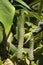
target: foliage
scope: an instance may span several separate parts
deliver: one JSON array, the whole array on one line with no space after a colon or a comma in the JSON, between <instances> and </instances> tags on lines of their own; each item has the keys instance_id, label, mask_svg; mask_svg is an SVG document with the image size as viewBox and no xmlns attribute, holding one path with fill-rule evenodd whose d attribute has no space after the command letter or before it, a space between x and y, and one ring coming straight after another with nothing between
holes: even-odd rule
<instances>
[{"instance_id":1,"label":"foliage","mask_svg":"<svg viewBox=\"0 0 43 65\"><path fill-rule=\"evenodd\" d=\"M27 5L28 4L23 1L25 0L14 0L16 1L10 0L12 1L7 0L3 1L5 0L0 0L0 58L1 56L0 63L2 65L7 65L6 59L8 58L8 63L11 63L11 65L14 65L12 64L17 65L42 65L43 63L42 58L43 60L43 1L41 0L36 0L35 2L35 0L29 4Z\"/></svg>"},{"instance_id":2,"label":"foliage","mask_svg":"<svg viewBox=\"0 0 43 65\"><path fill-rule=\"evenodd\" d=\"M15 9L8 0L3 1L5 0L0 0L0 20L4 25L6 34L7 36L11 27L14 15L15 11ZM6 29L6 27L7 27L7 28Z\"/></svg>"}]
</instances>

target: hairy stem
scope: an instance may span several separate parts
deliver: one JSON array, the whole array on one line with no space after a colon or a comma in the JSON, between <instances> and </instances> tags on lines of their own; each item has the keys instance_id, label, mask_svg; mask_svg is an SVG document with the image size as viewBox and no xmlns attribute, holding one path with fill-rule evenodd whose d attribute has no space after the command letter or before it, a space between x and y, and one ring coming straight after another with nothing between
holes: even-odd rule
<instances>
[{"instance_id":1,"label":"hairy stem","mask_svg":"<svg viewBox=\"0 0 43 65\"><path fill-rule=\"evenodd\" d=\"M17 57L21 59L22 59L23 46L24 40L24 13L22 9L20 12L20 16L18 18L18 25L17 23L18 27L18 48Z\"/></svg>"},{"instance_id":2,"label":"hairy stem","mask_svg":"<svg viewBox=\"0 0 43 65\"><path fill-rule=\"evenodd\" d=\"M30 41L30 46L29 57L30 60L33 60L34 58L33 52L34 48L34 42L33 33Z\"/></svg>"}]
</instances>

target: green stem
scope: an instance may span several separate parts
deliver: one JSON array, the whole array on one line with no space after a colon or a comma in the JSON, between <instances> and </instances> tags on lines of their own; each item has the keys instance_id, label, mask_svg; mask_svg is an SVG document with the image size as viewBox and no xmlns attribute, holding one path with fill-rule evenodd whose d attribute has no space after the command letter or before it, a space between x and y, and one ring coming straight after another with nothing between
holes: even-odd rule
<instances>
[{"instance_id":1,"label":"green stem","mask_svg":"<svg viewBox=\"0 0 43 65\"><path fill-rule=\"evenodd\" d=\"M17 23L18 27L18 48L17 57L21 59L22 57L23 46L24 40L24 13L22 9L20 12L20 16L18 18L18 25Z\"/></svg>"},{"instance_id":2,"label":"green stem","mask_svg":"<svg viewBox=\"0 0 43 65\"><path fill-rule=\"evenodd\" d=\"M29 60L33 60L34 58L33 52L34 48L34 40L33 33L30 41L30 47L29 56Z\"/></svg>"}]
</instances>

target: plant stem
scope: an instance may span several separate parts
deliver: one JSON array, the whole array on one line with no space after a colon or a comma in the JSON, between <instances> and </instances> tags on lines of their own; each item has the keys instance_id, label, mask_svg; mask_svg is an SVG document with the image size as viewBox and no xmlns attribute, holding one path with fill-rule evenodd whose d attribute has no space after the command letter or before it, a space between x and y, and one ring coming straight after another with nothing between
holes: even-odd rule
<instances>
[{"instance_id":1,"label":"plant stem","mask_svg":"<svg viewBox=\"0 0 43 65\"><path fill-rule=\"evenodd\" d=\"M34 49L34 40L33 33L30 41L30 48L29 55L29 59L30 61L34 59L33 51Z\"/></svg>"},{"instance_id":2,"label":"plant stem","mask_svg":"<svg viewBox=\"0 0 43 65\"><path fill-rule=\"evenodd\" d=\"M20 16L18 18L18 25L17 23L18 27L18 48L17 57L21 59L22 59L23 46L24 40L24 13L22 9L20 12Z\"/></svg>"}]
</instances>

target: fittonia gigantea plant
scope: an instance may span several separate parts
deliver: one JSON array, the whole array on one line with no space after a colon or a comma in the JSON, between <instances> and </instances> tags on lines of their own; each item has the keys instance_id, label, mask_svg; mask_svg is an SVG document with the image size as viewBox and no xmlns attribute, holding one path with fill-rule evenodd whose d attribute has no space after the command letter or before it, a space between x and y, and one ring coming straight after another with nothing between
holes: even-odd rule
<instances>
[{"instance_id":1,"label":"fittonia gigantea plant","mask_svg":"<svg viewBox=\"0 0 43 65\"><path fill-rule=\"evenodd\" d=\"M24 40L24 19L25 21L24 16L24 10L20 10L20 16L19 14L17 23L18 29L18 48L17 57L21 59L22 59L23 46Z\"/></svg>"},{"instance_id":2,"label":"fittonia gigantea plant","mask_svg":"<svg viewBox=\"0 0 43 65\"><path fill-rule=\"evenodd\" d=\"M33 31L29 37L26 41L25 44L30 40L30 44L29 53L29 59L32 60L34 59L33 51L34 49L34 36L43 29L43 22L39 22L38 25ZM42 31L41 33L41 38L42 36Z\"/></svg>"}]
</instances>

